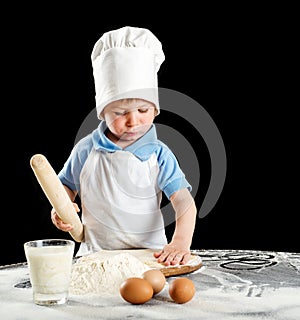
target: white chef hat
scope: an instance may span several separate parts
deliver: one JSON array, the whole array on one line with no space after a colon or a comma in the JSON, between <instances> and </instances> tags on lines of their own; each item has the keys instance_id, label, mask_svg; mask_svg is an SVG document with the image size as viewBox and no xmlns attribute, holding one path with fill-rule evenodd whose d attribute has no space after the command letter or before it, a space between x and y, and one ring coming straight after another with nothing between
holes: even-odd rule
<instances>
[{"instance_id":1,"label":"white chef hat","mask_svg":"<svg viewBox=\"0 0 300 320\"><path fill-rule=\"evenodd\" d=\"M144 28L130 27L126 26L121 28L104 33L100 39L95 44L91 56L95 86L97 117L102 120L101 114L105 106L109 103L120 99L129 98L140 98L152 102L157 107L157 113L159 113L157 74L161 64L165 58L161 43L152 32Z\"/></svg>"}]
</instances>

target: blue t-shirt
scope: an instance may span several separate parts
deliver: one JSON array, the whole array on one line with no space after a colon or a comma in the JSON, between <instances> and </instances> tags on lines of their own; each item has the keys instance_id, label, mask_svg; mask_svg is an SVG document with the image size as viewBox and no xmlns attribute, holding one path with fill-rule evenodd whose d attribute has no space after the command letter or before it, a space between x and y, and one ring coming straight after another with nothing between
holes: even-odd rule
<instances>
[{"instance_id":1,"label":"blue t-shirt","mask_svg":"<svg viewBox=\"0 0 300 320\"><path fill-rule=\"evenodd\" d=\"M155 153L159 167L158 182L157 180L158 186L164 193L168 199L170 198L173 193L183 188L187 188L191 191L192 187L187 181L184 174L181 169L176 158L170 149L164 143L157 139L156 129L153 123L147 133L135 142L127 147L123 149L107 138L105 131L107 128L105 121L101 121L98 127L88 135L79 141L74 147L62 170L58 174L61 182L72 190L76 190L80 196L80 174L86 160L92 148L100 152L113 152L120 150L129 151L142 161L148 160L153 153Z\"/></svg>"}]
</instances>

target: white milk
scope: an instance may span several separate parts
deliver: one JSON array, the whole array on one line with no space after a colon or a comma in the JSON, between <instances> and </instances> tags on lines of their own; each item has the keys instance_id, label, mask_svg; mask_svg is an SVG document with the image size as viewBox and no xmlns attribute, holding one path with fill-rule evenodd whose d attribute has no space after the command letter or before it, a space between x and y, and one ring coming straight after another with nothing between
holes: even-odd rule
<instances>
[{"instance_id":1,"label":"white milk","mask_svg":"<svg viewBox=\"0 0 300 320\"><path fill-rule=\"evenodd\" d=\"M71 273L74 248L74 246L66 245L53 245L49 244L48 246L25 246L25 252L30 271L30 278L33 290L33 295L35 303L40 304L49 304L64 303L67 299Z\"/></svg>"}]
</instances>

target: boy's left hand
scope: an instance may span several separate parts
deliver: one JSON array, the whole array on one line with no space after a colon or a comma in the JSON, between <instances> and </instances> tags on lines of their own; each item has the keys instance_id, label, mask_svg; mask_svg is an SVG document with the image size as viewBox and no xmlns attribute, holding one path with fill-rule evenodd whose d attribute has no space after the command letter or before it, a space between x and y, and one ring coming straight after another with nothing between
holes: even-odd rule
<instances>
[{"instance_id":1,"label":"boy's left hand","mask_svg":"<svg viewBox=\"0 0 300 320\"><path fill-rule=\"evenodd\" d=\"M154 253L154 257L157 258L158 263L163 263L167 266L172 265L182 264L181 265L185 264L190 260L191 256L191 254L189 248L183 247L182 245L174 243L171 243L167 245L160 251Z\"/></svg>"}]
</instances>

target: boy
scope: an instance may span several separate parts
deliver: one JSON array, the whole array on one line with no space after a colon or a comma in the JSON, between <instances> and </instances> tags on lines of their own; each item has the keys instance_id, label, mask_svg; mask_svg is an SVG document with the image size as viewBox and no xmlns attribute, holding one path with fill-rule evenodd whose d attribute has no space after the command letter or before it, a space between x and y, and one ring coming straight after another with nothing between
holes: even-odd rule
<instances>
[{"instance_id":1,"label":"boy","mask_svg":"<svg viewBox=\"0 0 300 320\"><path fill-rule=\"evenodd\" d=\"M153 256L166 265L186 264L190 257L190 247L195 226L196 212L195 202L190 193L191 188L170 149L163 143L157 139L155 126L152 121L159 112L157 81L157 71L165 58L159 41L149 30L141 28L124 27L106 33L96 42L92 54L92 59L95 83L97 116L101 121L98 128L77 143L59 175L59 176L73 202L79 193L82 207L82 219L85 234L77 255L82 255L101 250L139 248L148 248L157 249ZM175 231L169 245L165 234L163 218L160 209L162 191L171 202L176 215ZM63 223L52 208L51 217L56 227L64 231L70 231L73 226Z\"/></svg>"}]
</instances>

